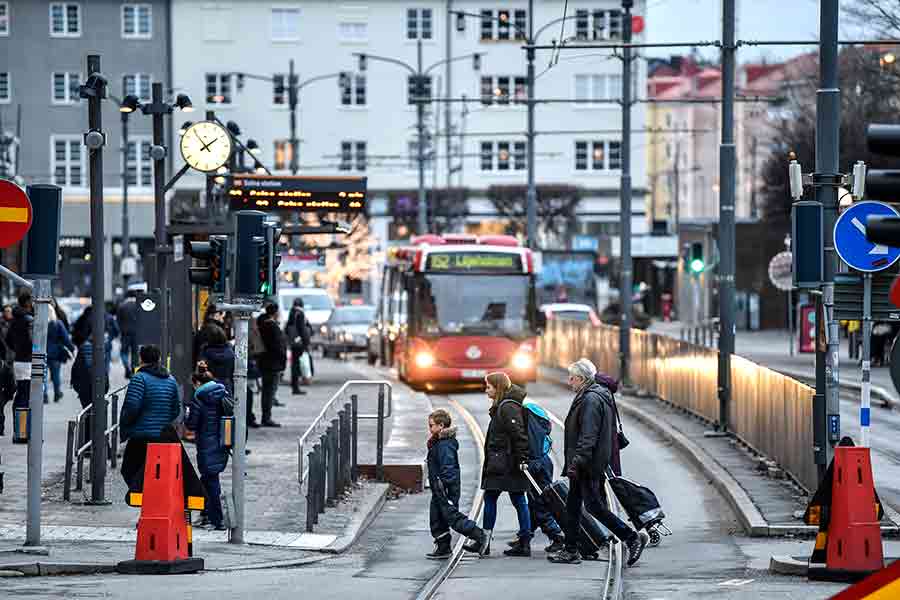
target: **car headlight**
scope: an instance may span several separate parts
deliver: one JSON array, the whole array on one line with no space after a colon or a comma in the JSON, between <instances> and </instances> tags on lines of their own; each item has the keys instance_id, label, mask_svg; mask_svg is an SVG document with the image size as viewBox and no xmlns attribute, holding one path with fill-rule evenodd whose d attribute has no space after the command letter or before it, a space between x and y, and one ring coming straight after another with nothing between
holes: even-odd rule
<instances>
[{"instance_id":1,"label":"car headlight","mask_svg":"<svg viewBox=\"0 0 900 600\"><path fill-rule=\"evenodd\" d=\"M421 351L416 354L415 361L416 365L420 368L429 368L434 364L435 360L433 354L427 351Z\"/></svg>"},{"instance_id":2,"label":"car headlight","mask_svg":"<svg viewBox=\"0 0 900 600\"><path fill-rule=\"evenodd\" d=\"M324 325L323 324L320 328L320 332L322 335L326 335L327 333L327 327Z\"/></svg>"},{"instance_id":3,"label":"car headlight","mask_svg":"<svg viewBox=\"0 0 900 600\"><path fill-rule=\"evenodd\" d=\"M521 352L517 352L513 357L512 361L512 365L514 369L521 370L525 370L530 369L533 365L533 360L531 356L527 354Z\"/></svg>"}]
</instances>

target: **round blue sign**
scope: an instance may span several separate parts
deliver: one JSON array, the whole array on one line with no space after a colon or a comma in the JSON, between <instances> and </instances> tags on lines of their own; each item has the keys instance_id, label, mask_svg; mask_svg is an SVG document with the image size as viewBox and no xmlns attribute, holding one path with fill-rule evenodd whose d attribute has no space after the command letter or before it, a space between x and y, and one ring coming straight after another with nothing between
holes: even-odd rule
<instances>
[{"instance_id":1,"label":"round blue sign","mask_svg":"<svg viewBox=\"0 0 900 600\"><path fill-rule=\"evenodd\" d=\"M876 272L888 268L900 258L900 248L887 246L871 242L866 239L867 218L871 216L885 216L900 217L900 213L888 204L872 201L864 201L853 204L838 217L834 229L834 239L836 251L842 260L853 269L865 272Z\"/></svg>"}]
</instances>

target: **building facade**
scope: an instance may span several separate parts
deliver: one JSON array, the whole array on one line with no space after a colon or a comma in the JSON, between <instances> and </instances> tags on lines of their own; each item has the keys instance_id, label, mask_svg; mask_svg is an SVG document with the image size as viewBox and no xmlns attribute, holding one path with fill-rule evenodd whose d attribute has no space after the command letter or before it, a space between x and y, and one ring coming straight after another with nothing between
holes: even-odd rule
<instances>
[{"instance_id":1,"label":"building facade","mask_svg":"<svg viewBox=\"0 0 900 600\"><path fill-rule=\"evenodd\" d=\"M79 99L78 86L86 80L86 58L89 53L100 54L102 73L108 78L108 93L119 98L130 92L148 101L151 81L162 81L169 90L169 13L167 0L141 0L135 3L118 0L45 1L41 0L1 0L0 5L0 131L15 132L19 142L15 159L6 176L16 176L21 183L56 183L64 188L61 252L67 267L57 291L77 295L89 295L89 247L90 229L87 152L82 137L88 126L86 100ZM121 118L116 101L103 102L103 129L108 139L104 151L104 226L109 239L108 278L117 267L121 252L123 174L128 180L131 242L133 250L142 251L153 239L152 164L149 158L150 118L136 113L130 117L130 142L127 153L122 153Z\"/></svg>"}]
</instances>

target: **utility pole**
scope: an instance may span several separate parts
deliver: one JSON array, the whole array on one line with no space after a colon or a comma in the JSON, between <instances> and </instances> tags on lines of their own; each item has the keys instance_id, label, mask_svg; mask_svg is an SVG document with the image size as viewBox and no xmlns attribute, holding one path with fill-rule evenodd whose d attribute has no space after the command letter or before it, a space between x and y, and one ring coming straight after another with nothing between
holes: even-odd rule
<instances>
[{"instance_id":1,"label":"utility pole","mask_svg":"<svg viewBox=\"0 0 900 600\"><path fill-rule=\"evenodd\" d=\"M621 273L620 278L620 303L621 307L619 353L620 362L619 377L624 386L629 384L630 344L630 333L632 314L632 276L631 235L632 204L631 157L632 57L632 31L631 10L633 6L633 0L622 0L623 16L623 45L622 108L621 179L620 242Z\"/></svg>"},{"instance_id":2,"label":"utility pole","mask_svg":"<svg viewBox=\"0 0 900 600\"><path fill-rule=\"evenodd\" d=\"M106 82L102 80L100 55L87 55L88 84L84 87L90 88L93 80L92 93L88 97L88 111L89 131L85 139L89 152L92 273L92 333L91 340L93 351L92 378L93 384L92 394L91 477L91 504L105 504L105 486L107 451L106 435L107 411L105 401L106 381L105 336L104 243L105 239L103 205L103 146L106 140L102 130L102 102L106 96Z\"/></svg>"},{"instance_id":3,"label":"utility pole","mask_svg":"<svg viewBox=\"0 0 900 600\"><path fill-rule=\"evenodd\" d=\"M299 92L296 78L294 60L292 58L289 62L288 88L290 115L290 143L291 151L290 168L292 175L296 175L298 171L298 141L296 132L297 128L297 109Z\"/></svg>"},{"instance_id":4,"label":"utility pole","mask_svg":"<svg viewBox=\"0 0 900 600\"><path fill-rule=\"evenodd\" d=\"M735 337L735 173L736 157L734 135L735 22L735 0L723 0L722 59L722 108L719 181L720 185L719 228L719 241L720 261L718 269L720 329L718 363L719 418L716 428L723 434L729 430L729 413L731 401L731 357L734 351Z\"/></svg>"},{"instance_id":5,"label":"utility pole","mask_svg":"<svg viewBox=\"0 0 900 600\"><path fill-rule=\"evenodd\" d=\"M122 142L122 172L121 176L122 182L122 235L121 239L122 251L120 263L120 269L125 260L130 257L130 227L128 197L129 186L128 177L128 157L129 135L128 125L129 123L129 113L125 112L121 112ZM127 286L128 276L123 273L122 278L123 284L123 288ZM139 163L139 156L136 156L136 162ZM137 147L136 153L140 152Z\"/></svg>"},{"instance_id":6,"label":"utility pole","mask_svg":"<svg viewBox=\"0 0 900 600\"><path fill-rule=\"evenodd\" d=\"M452 52L452 21L449 17L453 8L453 4L452 0L447 0L447 14L445 31L446 35L445 68L445 98L452 98L452 65L450 60ZM447 160L447 171L446 178L447 196L449 197L449 191L452 186L451 182L452 172L452 139L451 132L452 128L451 115L451 102L445 103L445 149ZM437 164L435 159L435 174L437 171Z\"/></svg>"},{"instance_id":7,"label":"utility pole","mask_svg":"<svg viewBox=\"0 0 900 600\"><path fill-rule=\"evenodd\" d=\"M757 195L757 164L758 138L753 135L751 145L751 177L750 200L750 216L752 220L758 218Z\"/></svg>"},{"instance_id":8,"label":"utility pole","mask_svg":"<svg viewBox=\"0 0 900 600\"><path fill-rule=\"evenodd\" d=\"M675 142L675 160L673 172L674 195L673 199L674 205L674 213L675 235L678 236L680 231L680 159L681 151L680 140Z\"/></svg>"},{"instance_id":9,"label":"utility pole","mask_svg":"<svg viewBox=\"0 0 900 600\"><path fill-rule=\"evenodd\" d=\"M840 427L839 394L839 336L838 323L834 319L834 277L838 264L833 235L838 208L837 186L840 178L838 174L839 163L840 93L838 85L838 42L839 0L823 0L820 4L819 64L820 68L820 86L816 93L817 106L816 147L816 171L814 179L817 200L823 205L824 275L821 296L817 296L817 318L824 315L824 323L817 323L818 328L825 327L826 352L817 343L816 358L816 393L813 406L815 455L819 478L823 477L833 451L831 447L839 437Z\"/></svg>"},{"instance_id":10,"label":"utility pole","mask_svg":"<svg viewBox=\"0 0 900 600\"><path fill-rule=\"evenodd\" d=\"M414 89L416 94L417 128L418 135L417 146L418 180L418 223L417 230L419 235L427 234L427 211L424 176L424 132L425 128L424 121L424 81L422 47L421 36L417 41L417 65L416 82Z\"/></svg>"},{"instance_id":11,"label":"utility pole","mask_svg":"<svg viewBox=\"0 0 900 600\"><path fill-rule=\"evenodd\" d=\"M537 248L536 232L537 222L537 199L535 179L535 103L534 99L535 93L535 49L531 46L535 44L534 27L534 0L529 0L528 11L528 42L529 47L526 51L527 65L527 132L526 136L527 152L527 177L528 181L527 194L527 230L526 234L529 248L533 250ZM627 28L630 33L630 24Z\"/></svg>"},{"instance_id":12,"label":"utility pole","mask_svg":"<svg viewBox=\"0 0 900 600\"><path fill-rule=\"evenodd\" d=\"M171 112L171 107L163 101L163 88L161 82L153 82L152 87L152 105L143 112L152 114L152 140L151 157L154 161L153 177L154 183L156 275L155 287L159 288L161 307L160 313L161 345L161 354L164 367L168 367L169 334L168 329L169 297L166 273L167 234L166 229L165 184L165 161L164 130L163 116Z\"/></svg>"}]
</instances>

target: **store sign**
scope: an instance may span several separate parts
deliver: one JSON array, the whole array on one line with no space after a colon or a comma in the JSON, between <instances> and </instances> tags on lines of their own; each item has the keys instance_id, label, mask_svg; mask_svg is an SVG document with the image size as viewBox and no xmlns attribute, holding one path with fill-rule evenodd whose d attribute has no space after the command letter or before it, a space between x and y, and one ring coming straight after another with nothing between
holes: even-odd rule
<instances>
[{"instance_id":1,"label":"store sign","mask_svg":"<svg viewBox=\"0 0 900 600\"><path fill-rule=\"evenodd\" d=\"M521 256L517 254L489 253L481 252L467 252L445 253L436 252L428 254L425 271L434 272L458 272L463 271L498 272L522 272Z\"/></svg>"},{"instance_id":2,"label":"store sign","mask_svg":"<svg viewBox=\"0 0 900 600\"><path fill-rule=\"evenodd\" d=\"M367 177L311 177L251 175L235 175L227 178L225 191L232 211L245 210L258 210L268 212L299 213L344 213L357 214L365 211L366 203Z\"/></svg>"}]
</instances>

